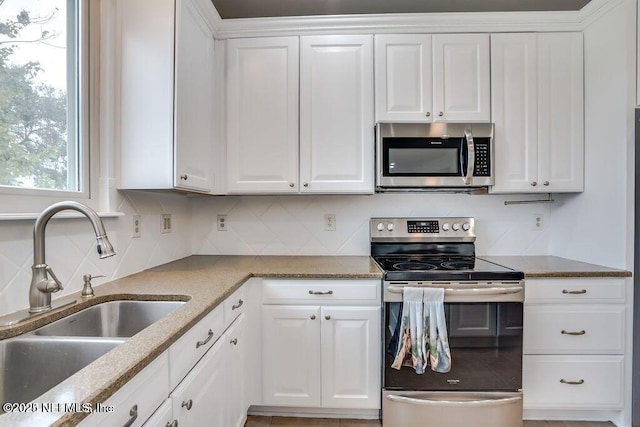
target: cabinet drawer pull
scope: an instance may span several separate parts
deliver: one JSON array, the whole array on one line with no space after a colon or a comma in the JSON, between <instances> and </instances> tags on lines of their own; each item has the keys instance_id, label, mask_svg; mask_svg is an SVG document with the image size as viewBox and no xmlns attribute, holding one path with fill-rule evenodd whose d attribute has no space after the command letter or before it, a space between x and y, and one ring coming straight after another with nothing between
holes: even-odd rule
<instances>
[{"instance_id":1,"label":"cabinet drawer pull","mask_svg":"<svg viewBox=\"0 0 640 427\"><path fill-rule=\"evenodd\" d=\"M431 112L426 112L426 117L430 117L431 116Z\"/></svg>"},{"instance_id":2,"label":"cabinet drawer pull","mask_svg":"<svg viewBox=\"0 0 640 427\"><path fill-rule=\"evenodd\" d=\"M578 336L581 335L585 335L586 333L586 331L585 330L577 331L569 331L563 330L562 329L561 334Z\"/></svg>"},{"instance_id":3,"label":"cabinet drawer pull","mask_svg":"<svg viewBox=\"0 0 640 427\"><path fill-rule=\"evenodd\" d=\"M234 310L240 308L244 303L245 302L241 299L239 299L237 304L236 305L232 305L232 310Z\"/></svg>"},{"instance_id":4,"label":"cabinet drawer pull","mask_svg":"<svg viewBox=\"0 0 640 427\"><path fill-rule=\"evenodd\" d=\"M193 404L192 399L189 399L189 400L185 402L185 401L182 402L181 407L186 407L187 410L190 410L192 408Z\"/></svg>"},{"instance_id":5,"label":"cabinet drawer pull","mask_svg":"<svg viewBox=\"0 0 640 427\"><path fill-rule=\"evenodd\" d=\"M237 345L238 341L237 338L232 338L234 339L230 340L230 344Z\"/></svg>"},{"instance_id":6,"label":"cabinet drawer pull","mask_svg":"<svg viewBox=\"0 0 640 427\"><path fill-rule=\"evenodd\" d=\"M178 420L176 419L169 423L170 422L167 422L165 427L178 427Z\"/></svg>"},{"instance_id":7,"label":"cabinet drawer pull","mask_svg":"<svg viewBox=\"0 0 640 427\"><path fill-rule=\"evenodd\" d=\"M561 383L569 385L580 385L585 383L584 379L581 379L577 381L568 381L564 379L561 379L560 382Z\"/></svg>"},{"instance_id":8,"label":"cabinet drawer pull","mask_svg":"<svg viewBox=\"0 0 640 427\"><path fill-rule=\"evenodd\" d=\"M311 320L315 320L316 318L316 316L315 315L311 315L310 318Z\"/></svg>"},{"instance_id":9,"label":"cabinet drawer pull","mask_svg":"<svg viewBox=\"0 0 640 427\"><path fill-rule=\"evenodd\" d=\"M312 295L332 295L333 293L333 291L332 290L326 291L317 291L309 290L309 294Z\"/></svg>"},{"instance_id":10,"label":"cabinet drawer pull","mask_svg":"<svg viewBox=\"0 0 640 427\"><path fill-rule=\"evenodd\" d=\"M441 111L442 112L439 112L438 116L441 117L445 116L443 115L445 114Z\"/></svg>"},{"instance_id":11,"label":"cabinet drawer pull","mask_svg":"<svg viewBox=\"0 0 640 427\"><path fill-rule=\"evenodd\" d=\"M184 175L180 175L180 179L185 181L188 180L188 175L186 174L182 174Z\"/></svg>"},{"instance_id":12,"label":"cabinet drawer pull","mask_svg":"<svg viewBox=\"0 0 640 427\"><path fill-rule=\"evenodd\" d=\"M587 290L586 289L576 290L567 290L565 289L561 292L564 294L586 294L587 292Z\"/></svg>"},{"instance_id":13,"label":"cabinet drawer pull","mask_svg":"<svg viewBox=\"0 0 640 427\"><path fill-rule=\"evenodd\" d=\"M198 348L205 345L212 339L214 334L212 330L210 329L209 328L207 338L203 341L198 341L196 344L196 348Z\"/></svg>"},{"instance_id":14,"label":"cabinet drawer pull","mask_svg":"<svg viewBox=\"0 0 640 427\"><path fill-rule=\"evenodd\" d=\"M123 427L131 427L138 417L138 405L136 404L131 407L129 414L131 418L125 423Z\"/></svg>"}]
</instances>

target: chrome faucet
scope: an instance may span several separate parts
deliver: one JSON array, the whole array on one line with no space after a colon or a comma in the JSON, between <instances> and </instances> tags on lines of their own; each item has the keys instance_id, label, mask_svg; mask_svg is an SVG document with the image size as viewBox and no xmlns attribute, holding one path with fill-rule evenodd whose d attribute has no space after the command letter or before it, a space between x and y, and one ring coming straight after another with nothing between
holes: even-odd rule
<instances>
[{"instance_id":1,"label":"chrome faucet","mask_svg":"<svg viewBox=\"0 0 640 427\"><path fill-rule=\"evenodd\" d=\"M68 209L78 211L87 217L93 226L97 242L97 250L100 259L114 256L115 252L107 237L103 223L94 210L80 203L73 201L66 201L52 204L42 212L36 220L33 235L34 254L33 258L32 277L29 293L30 313L40 313L51 309L51 293L64 289L62 284L45 261L45 229L48 222L56 213Z\"/></svg>"}]
</instances>

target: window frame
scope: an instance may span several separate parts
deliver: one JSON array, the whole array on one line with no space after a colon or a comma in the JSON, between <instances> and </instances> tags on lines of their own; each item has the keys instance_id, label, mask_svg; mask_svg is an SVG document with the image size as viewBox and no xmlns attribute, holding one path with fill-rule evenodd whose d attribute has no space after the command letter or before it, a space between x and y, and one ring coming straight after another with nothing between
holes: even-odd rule
<instances>
[{"instance_id":1,"label":"window frame","mask_svg":"<svg viewBox=\"0 0 640 427\"><path fill-rule=\"evenodd\" d=\"M67 0L67 31L77 25L78 29L74 31L75 37L67 46L76 45L76 54L67 56L67 67L73 66L77 71L76 75L67 74L67 97L73 96L76 100L73 114L76 115L73 132L76 140L71 142L78 147L74 157L79 160L78 166L79 191L67 190L54 190L0 186L0 220L4 217L12 218L17 214L26 214L43 210L50 204L64 200L74 200L85 204L96 210L100 210L97 180L99 160L98 155L98 134L99 123L97 113L99 86L98 82L100 25L99 12L99 4L92 0ZM78 24L69 21L72 15Z\"/></svg>"}]
</instances>

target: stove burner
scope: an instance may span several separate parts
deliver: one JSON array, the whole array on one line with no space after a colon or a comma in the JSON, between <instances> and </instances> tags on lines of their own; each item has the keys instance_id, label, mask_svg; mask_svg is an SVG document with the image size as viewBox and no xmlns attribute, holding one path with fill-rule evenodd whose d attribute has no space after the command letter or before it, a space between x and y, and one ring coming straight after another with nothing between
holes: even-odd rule
<instances>
[{"instance_id":1,"label":"stove burner","mask_svg":"<svg viewBox=\"0 0 640 427\"><path fill-rule=\"evenodd\" d=\"M461 260L459 261L444 261L440 264L441 268L445 269L454 270L472 270L475 264L474 260Z\"/></svg>"},{"instance_id":2,"label":"stove burner","mask_svg":"<svg viewBox=\"0 0 640 427\"><path fill-rule=\"evenodd\" d=\"M437 269L437 266L432 264L416 261L408 261L404 262L400 262L392 264L392 270L399 271L405 271L409 270L414 271L420 271L433 270Z\"/></svg>"}]
</instances>

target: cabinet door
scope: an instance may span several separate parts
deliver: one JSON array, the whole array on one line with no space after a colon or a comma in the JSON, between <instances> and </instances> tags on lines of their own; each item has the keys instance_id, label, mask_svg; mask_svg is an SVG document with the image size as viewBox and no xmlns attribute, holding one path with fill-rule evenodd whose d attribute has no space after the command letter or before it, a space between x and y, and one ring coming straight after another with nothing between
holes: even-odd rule
<instances>
[{"instance_id":1,"label":"cabinet door","mask_svg":"<svg viewBox=\"0 0 640 427\"><path fill-rule=\"evenodd\" d=\"M375 35L375 110L376 121L421 121L432 122L432 58L431 35L409 35Z\"/></svg>"},{"instance_id":2,"label":"cabinet door","mask_svg":"<svg viewBox=\"0 0 640 427\"><path fill-rule=\"evenodd\" d=\"M321 384L320 357L320 308L316 306L262 306L263 370L263 405L319 407L321 401L320 388Z\"/></svg>"},{"instance_id":3,"label":"cabinet door","mask_svg":"<svg viewBox=\"0 0 640 427\"><path fill-rule=\"evenodd\" d=\"M300 179L303 192L342 193L373 193L374 159L373 80L373 36L315 36L301 37L300 88Z\"/></svg>"},{"instance_id":4,"label":"cabinet door","mask_svg":"<svg viewBox=\"0 0 640 427\"><path fill-rule=\"evenodd\" d=\"M491 116L495 125L494 132L494 169L495 183L491 190L493 192L520 192L537 191L537 186L531 186L538 181L538 124L537 73L537 34L491 34L491 101L492 109Z\"/></svg>"},{"instance_id":5,"label":"cabinet door","mask_svg":"<svg viewBox=\"0 0 640 427\"><path fill-rule=\"evenodd\" d=\"M229 368L225 362L228 347L225 339L219 339L171 395L173 408L173 414L181 427L190 426L227 426L227 395L228 387L226 373Z\"/></svg>"},{"instance_id":6,"label":"cabinet door","mask_svg":"<svg viewBox=\"0 0 640 427\"><path fill-rule=\"evenodd\" d=\"M380 307L322 307L322 406L330 408L363 408L380 409Z\"/></svg>"},{"instance_id":7,"label":"cabinet door","mask_svg":"<svg viewBox=\"0 0 640 427\"><path fill-rule=\"evenodd\" d=\"M538 35L539 138L539 187L541 191L583 191L584 146L583 125L583 44L582 33L547 33Z\"/></svg>"},{"instance_id":8,"label":"cabinet door","mask_svg":"<svg viewBox=\"0 0 640 427\"><path fill-rule=\"evenodd\" d=\"M248 362L247 357L246 314L241 314L227 331L224 338L224 343L228 348L225 355L225 360L224 362L227 378L226 384L227 414L226 418L228 427L241 427L245 424L248 406L247 401L247 381L251 379L246 377Z\"/></svg>"},{"instance_id":9,"label":"cabinet door","mask_svg":"<svg viewBox=\"0 0 640 427\"><path fill-rule=\"evenodd\" d=\"M490 67L489 34L439 34L433 36L433 47L434 121L455 122L490 122Z\"/></svg>"},{"instance_id":10,"label":"cabinet door","mask_svg":"<svg viewBox=\"0 0 640 427\"><path fill-rule=\"evenodd\" d=\"M143 425L145 427L172 427L172 424L176 421L173 417L172 406L172 402L170 398L167 398L165 401L155 412Z\"/></svg>"},{"instance_id":11,"label":"cabinet door","mask_svg":"<svg viewBox=\"0 0 640 427\"><path fill-rule=\"evenodd\" d=\"M213 188L213 155L214 145L213 136L214 104L215 98L214 89L214 43L213 32L197 9L193 0L176 1L175 70L175 99L174 182L176 187L209 191Z\"/></svg>"},{"instance_id":12,"label":"cabinet door","mask_svg":"<svg viewBox=\"0 0 640 427\"><path fill-rule=\"evenodd\" d=\"M275 37L271 38L241 39L229 40L227 46L227 185L228 193L275 193L298 192L298 151L299 143L298 114L299 110L298 97L298 37Z\"/></svg>"}]
</instances>

